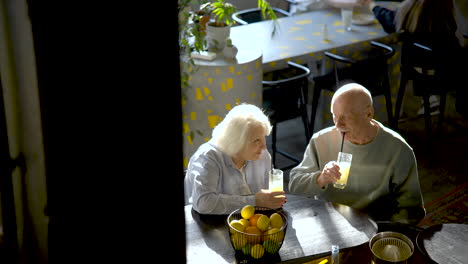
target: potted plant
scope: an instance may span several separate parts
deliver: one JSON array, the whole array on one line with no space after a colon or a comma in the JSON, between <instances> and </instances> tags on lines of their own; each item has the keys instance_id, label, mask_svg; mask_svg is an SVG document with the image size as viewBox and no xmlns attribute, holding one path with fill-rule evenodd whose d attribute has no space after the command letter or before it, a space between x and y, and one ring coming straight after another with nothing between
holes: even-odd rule
<instances>
[{"instance_id":1,"label":"potted plant","mask_svg":"<svg viewBox=\"0 0 468 264\"><path fill-rule=\"evenodd\" d=\"M210 48L213 50L222 52L226 38L229 37L230 27L234 22L232 15L238 10L235 6L225 0L215 0L211 2L204 0L178 0L179 6L179 17L181 17L179 30L180 34L180 44L182 49L189 55L193 50L199 52ZM267 0L258 0L258 7L261 10L263 17L275 20L278 18ZM219 38L211 36L212 32L223 31L224 32ZM212 19L206 25L206 32L207 36L205 36L205 23L207 15ZM195 11L191 11L188 7L198 5L199 9Z\"/></svg>"},{"instance_id":2,"label":"potted plant","mask_svg":"<svg viewBox=\"0 0 468 264\"><path fill-rule=\"evenodd\" d=\"M233 23L232 15L238 11L236 7L230 3L225 2L225 0L218 0L212 3L207 3L205 8L212 14L214 19L206 24L206 34L207 46L208 50L218 52L222 51L225 47L226 41L230 34L230 28Z\"/></svg>"}]
</instances>

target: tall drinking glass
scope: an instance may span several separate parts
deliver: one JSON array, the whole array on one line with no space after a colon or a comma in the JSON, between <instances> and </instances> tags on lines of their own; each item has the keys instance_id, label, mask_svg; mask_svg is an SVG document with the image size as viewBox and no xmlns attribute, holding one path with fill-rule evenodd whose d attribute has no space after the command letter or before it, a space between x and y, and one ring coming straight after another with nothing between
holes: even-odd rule
<instances>
[{"instance_id":1,"label":"tall drinking glass","mask_svg":"<svg viewBox=\"0 0 468 264\"><path fill-rule=\"evenodd\" d=\"M345 30L350 31L352 30L351 26L352 22L353 8L341 8L341 12L342 20Z\"/></svg>"},{"instance_id":2,"label":"tall drinking glass","mask_svg":"<svg viewBox=\"0 0 468 264\"><path fill-rule=\"evenodd\" d=\"M283 171L279 169L272 169L269 174L269 190L272 191L283 191Z\"/></svg>"},{"instance_id":3,"label":"tall drinking glass","mask_svg":"<svg viewBox=\"0 0 468 264\"><path fill-rule=\"evenodd\" d=\"M343 189L346 187L349 175L349 173L351 165L352 158L352 154L349 153L339 152L337 161L340 168L339 172L340 171L341 175L340 179L333 184L334 187L339 189Z\"/></svg>"}]
</instances>

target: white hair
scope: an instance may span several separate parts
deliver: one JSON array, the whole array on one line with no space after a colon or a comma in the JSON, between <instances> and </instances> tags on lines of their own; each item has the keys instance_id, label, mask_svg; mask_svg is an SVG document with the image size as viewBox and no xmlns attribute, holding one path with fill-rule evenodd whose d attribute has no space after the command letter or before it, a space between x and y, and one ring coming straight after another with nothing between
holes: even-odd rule
<instances>
[{"instance_id":1,"label":"white hair","mask_svg":"<svg viewBox=\"0 0 468 264\"><path fill-rule=\"evenodd\" d=\"M212 133L212 139L214 143L218 148L231 157L240 152L246 145L249 139L251 127L258 126L262 126L267 135L269 135L271 131L271 125L269 119L261 109L254 105L244 103L236 106L231 109L226 116L214 129Z\"/></svg>"}]
</instances>

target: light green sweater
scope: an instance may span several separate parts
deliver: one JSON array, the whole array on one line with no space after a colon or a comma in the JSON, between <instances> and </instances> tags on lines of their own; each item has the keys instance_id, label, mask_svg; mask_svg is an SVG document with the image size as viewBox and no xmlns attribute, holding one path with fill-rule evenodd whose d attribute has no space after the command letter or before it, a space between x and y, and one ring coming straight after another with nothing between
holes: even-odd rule
<instances>
[{"instance_id":1,"label":"light green sweater","mask_svg":"<svg viewBox=\"0 0 468 264\"><path fill-rule=\"evenodd\" d=\"M415 224L425 216L419 182L416 159L413 150L400 135L376 121L380 127L378 134L372 142L364 145L358 145L345 141L342 152L353 154L351 167L346 189L336 189L330 184L321 189L316 182L316 178L329 161L336 161L341 144L342 137L340 132L334 127L324 129L314 134L305 152L302 162L290 171L289 191L292 193L313 196L332 202L343 204L368 212L374 220L383 221L391 221Z\"/></svg>"}]
</instances>

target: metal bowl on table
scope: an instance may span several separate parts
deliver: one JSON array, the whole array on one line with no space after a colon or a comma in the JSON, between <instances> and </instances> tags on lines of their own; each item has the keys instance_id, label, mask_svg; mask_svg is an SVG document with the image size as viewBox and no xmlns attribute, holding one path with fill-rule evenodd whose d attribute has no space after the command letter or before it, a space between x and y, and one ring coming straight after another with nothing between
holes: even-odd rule
<instances>
[{"instance_id":1,"label":"metal bowl on table","mask_svg":"<svg viewBox=\"0 0 468 264\"><path fill-rule=\"evenodd\" d=\"M373 255L373 263L377 264L398 263L404 264L408 263L409 258L413 255L414 250L414 246L412 241L406 236L397 232L387 231L385 232L381 232L374 235L369 242L369 246L371 251Z\"/></svg>"}]
</instances>

